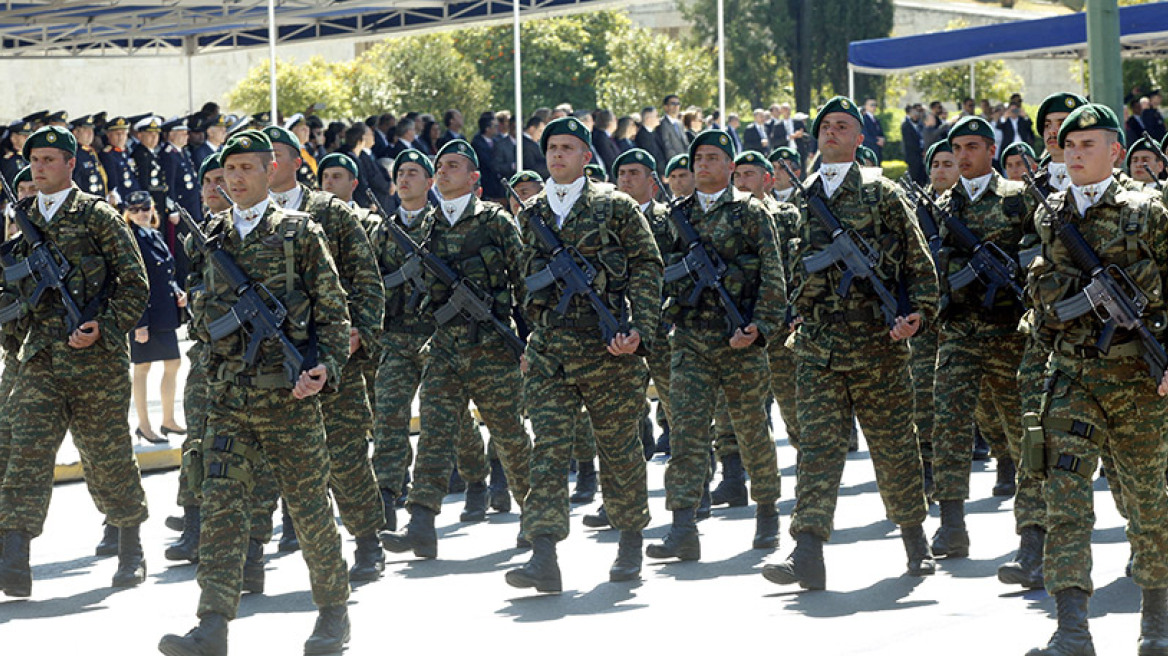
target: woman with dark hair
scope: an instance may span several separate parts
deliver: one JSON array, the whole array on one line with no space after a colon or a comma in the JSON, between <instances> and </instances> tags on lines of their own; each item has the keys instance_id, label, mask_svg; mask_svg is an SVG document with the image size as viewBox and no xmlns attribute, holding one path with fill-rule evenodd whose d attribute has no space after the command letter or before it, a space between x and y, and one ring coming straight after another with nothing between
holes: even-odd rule
<instances>
[{"instance_id":1,"label":"woman with dark hair","mask_svg":"<svg viewBox=\"0 0 1168 656\"><path fill-rule=\"evenodd\" d=\"M437 141L440 135L441 126L431 115L424 115L422 119L422 129L419 133L418 138L415 144L423 153L433 158L437 152L436 145Z\"/></svg>"},{"instance_id":2,"label":"woman with dark hair","mask_svg":"<svg viewBox=\"0 0 1168 656\"><path fill-rule=\"evenodd\" d=\"M347 128L346 123L335 121L329 124L324 134L324 150L328 153L334 152L340 149L343 144L344 133Z\"/></svg>"},{"instance_id":3,"label":"woman with dark hair","mask_svg":"<svg viewBox=\"0 0 1168 656\"><path fill-rule=\"evenodd\" d=\"M638 128L636 120L631 116L624 116L618 119L616 128L614 134L614 140L621 153L625 152L636 147L633 140L636 134Z\"/></svg>"},{"instance_id":4,"label":"woman with dark hair","mask_svg":"<svg viewBox=\"0 0 1168 656\"><path fill-rule=\"evenodd\" d=\"M175 279L175 261L158 229L160 221L150 193L136 190L128 196L124 218L131 227L144 261L150 285L150 297L146 310L131 335L130 358L133 365L133 396L138 419L137 437L153 444L169 442L165 437L160 437L152 430L148 411L146 387L151 363L161 361L164 368L161 387L162 413L161 431L164 436L170 434L184 435L186 430L178 426L175 416L176 381L181 362L176 331L182 322L181 311L186 305L187 296Z\"/></svg>"}]
</instances>

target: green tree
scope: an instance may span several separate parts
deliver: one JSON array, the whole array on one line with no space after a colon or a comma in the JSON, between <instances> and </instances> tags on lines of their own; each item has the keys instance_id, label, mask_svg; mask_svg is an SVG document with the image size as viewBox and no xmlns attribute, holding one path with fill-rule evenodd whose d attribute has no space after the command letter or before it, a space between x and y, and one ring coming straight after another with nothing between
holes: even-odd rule
<instances>
[{"instance_id":1,"label":"green tree","mask_svg":"<svg viewBox=\"0 0 1168 656\"><path fill-rule=\"evenodd\" d=\"M638 27L610 37L607 43L607 54L611 64L597 76L596 87L597 105L611 109L617 116L639 112L646 104L655 104L667 94L675 93L683 98L683 102L703 107L716 106L717 81L715 56L708 49L688 46L677 40Z\"/></svg>"},{"instance_id":2,"label":"green tree","mask_svg":"<svg viewBox=\"0 0 1168 656\"><path fill-rule=\"evenodd\" d=\"M448 108L460 108L470 125L477 113L490 108L492 95L491 83L479 76L474 64L458 52L455 34L440 33L384 40L363 53L353 64L349 80L352 107L357 116L361 116L388 111L399 113L410 110L431 113L438 117Z\"/></svg>"},{"instance_id":3,"label":"green tree","mask_svg":"<svg viewBox=\"0 0 1168 656\"><path fill-rule=\"evenodd\" d=\"M317 102L325 103L331 115L350 115L352 111L347 88L348 74L346 65L327 62L318 56L301 65L276 59L277 99L281 113L288 115L302 111ZM226 95L227 105L235 110L251 113L266 111L270 108L269 61L265 60L248 71L244 78Z\"/></svg>"},{"instance_id":4,"label":"green tree","mask_svg":"<svg viewBox=\"0 0 1168 656\"><path fill-rule=\"evenodd\" d=\"M921 71L911 76L912 85L928 99L960 103L962 99L969 96L970 78L968 65L959 66ZM979 61L974 65L976 95L980 98L989 98L1004 101L1013 93L1022 92L1024 85L1023 79L1007 68L1006 64L1000 60Z\"/></svg>"}]
</instances>

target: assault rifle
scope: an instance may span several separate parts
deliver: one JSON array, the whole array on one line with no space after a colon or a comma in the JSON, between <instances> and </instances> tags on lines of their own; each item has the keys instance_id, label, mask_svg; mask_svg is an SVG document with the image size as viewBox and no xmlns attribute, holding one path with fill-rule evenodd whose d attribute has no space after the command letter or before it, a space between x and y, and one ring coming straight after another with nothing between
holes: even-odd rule
<instances>
[{"instance_id":1,"label":"assault rifle","mask_svg":"<svg viewBox=\"0 0 1168 656\"><path fill-rule=\"evenodd\" d=\"M899 183L906 195L907 200L913 205L919 224L926 238L935 266L940 267L942 261L942 242L937 224L932 214L921 198L928 194L906 174L900 178Z\"/></svg>"}]
</instances>

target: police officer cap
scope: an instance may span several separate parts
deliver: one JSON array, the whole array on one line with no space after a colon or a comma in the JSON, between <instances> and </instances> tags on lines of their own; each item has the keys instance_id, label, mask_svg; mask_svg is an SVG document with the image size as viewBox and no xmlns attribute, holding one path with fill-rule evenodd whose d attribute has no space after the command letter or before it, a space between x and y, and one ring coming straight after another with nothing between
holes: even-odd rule
<instances>
[{"instance_id":1,"label":"police officer cap","mask_svg":"<svg viewBox=\"0 0 1168 656\"><path fill-rule=\"evenodd\" d=\"M398 154L394 161L393 167L394 177L396 181L397 173L402 165L409 163L417 164L425 170L427 177L432 178L434 175L434 169L433 165L427 156L423 153L415 149L411 148L404 150Z\"/></svg>"},{"instance_id":2,"label":"police officer cap","mask_svg":"<svg viewBox=\"0 0 1168 656\"><path fill-rule=\"evenodd\" d=\"M723 151L732 162L736 156L736 150L733 142L725 131L714 129L707 129L698 134L690 145L688 151L690 159L689 167L692 171L692 165L695 154L698 148L704 145L713 146Z\"/></svg>"},{"instance_id":3,"label":"police officer cap","mask_svg":"<svg viewBox=\"0 0 1168 656\"><path fill-rule=\"evenodd\" d=\"M49 110L40 110L42 111L35 112L25 116L21 120L25 122L34 123L40 122L44 120L49 114Z\"/></svg>"},{"instance_id":4,"label":"police officer cap","mask_svg":"<svg viewBox=\"0 0 1168 656\"><path fill-rule=\"evenodd\" d=\"M446 143L438 152L435 159L436 162L446 155L451 154L460 155L470 160L477 170L479 166L479 162L477 154L471 145L463 139L455 139Z\"/></svg>"},{"instance_id":5,"label":"police officer cap","mask_svg":"<svg viewBox=\"0 0 1168 656\"><path fill-rule=\"evenodd\" d=\"M224 145L221 151L221 158L225 163L229 156L237 154L252 153L271 153L273 149L269 137L259 130L244 130L232 136Z\"/></svg>"},{"instance_id":6,"label":"police officer cap","mask_svg":"<svg viewBox=\"0 0 1168 656\"><path fill-rule=\"evenodd\" d=\"M359 179L359 171L357 163L348 155L340 152L335 152L323 157L318 166L318 177L322 178L325 170L329 168L342 168L348 171L354 179Z\"/></svg>"},{"instance_id":7,"label":"police officer cap","mask_svg":"<svg viewBox=\"0 0 1168 656\"><path fill-rule=\"evenodd\" d=\"M1023 142L1016 142L1004 147L1000 157L1000 164L1004 167L1008 157L1015 155L1020 155L1024 154L1024 161L1031 162L1035 161L1036 155L1031 146Z\"/></svg>"},{"instance_id":8,"label":"police officer cap","mask_svg":"<svg viewBox=\"0 0 1168 656\"><path fill-rule=\"evenodd\" d=\"M204 123L204 129L212 127L221 127L228 128L228 116L221 114L217 114L207 118Z\"/></svg>"},{"instance_id":9,"label":"police officer cap","mask_svg":"<svg viewBox=\"0 0 1168 656\"><path fill-rule=\"evenodd\" d=\"M187 131L189 128L184 117L173 117L162 124L161 129L163 132L182 131Z\"/></svg>"},{"instance_id":10,"label":"police officer cap","mask_svg":"<svg viewBox=\"0 0 1168 656\"><path fill-rule=\"evenodd\" d=\"M861 145L856 149L855 158L856 162L863 166L870 166L874 167L879 166L879 161L875 153L871 148Z\"/></svg>"},{"instance_id":11,"label":"police officer cap","mask_svg":"<svg viewBox=\"0 0 1168 656\"><path fill-rule=\"evenodd\" d=\"M262 112L251 115L252 120L260 124L265 125L271 123L271 112Z\"/></svg>"},{"instance_id":12,"label":"police officer cap","mask_svg":"<svg viewBox=\"0 0 1168 656\"><path fill-rule=\"evenodd\" d=\"M135 191L130 193L126 201L126 205L131 207L136 206L140 206L151 207L153 204L153 198L149 192L140 190Z\"/></svg>"},{"instance_id":13,"label":"police officer cap","mask_svg":"<svg viewBox=\"0 0 1168 656\"><path fill-rule=\"evenodd\" d=\"M148 115L141 119L134 124L135 130L139 132L161 132L162 126L162 121L158 116Z\"/></svg>"},{"instance_id":14,"label":"police officer cap","mask_svg":"<svg viewBox=\"0 0 1168 656\"><path fill-rule=\"evenodd\" d=\"M95 121L91 115L86 115L70 121L69 126L70 124L71 129L75 129L84 127L88 127L92 128L95 127Z\"/></svg>"},{"instance_id":15,"label":"police officer cap","mask_svg":"<svg viewBox=\"0 0 1168 656\"><path fill-rule=\"evenodd\" d=\"M689 170L689 163L690 159L688 154L679 154L670 159L665 168L665 176L667 177L675 170L679 168Z\"/></svg>"},{"instance_id":16,"label":"police officer cap","mask_svg":"<svg viewBox=\"0 0 1168 656\"><path fill-rule=\"evenodd\" d=\"M67 123L68 119L68 114L64 109L56 112L49 114L43 119L45 123L49 124L62 123Z\"/></svg>"},{"instance_id":17,"label":"police officer cap","mask_svg":"<svg viewBox=\"0 0 1168 656\"><path fill-rule=\"evenodd\" d=\"M607 182L608 178L606 173L601 165L594 163L590 163L584 166L584 174L595 182Z\"/></svg>"},{"instance_id":18,"label":"police officer cap","mask_svg":"<svg viewBox=\"0 0 1168 656\"><path fill-rule=\"evenodd\" d=\"M205 158L199 168L198 174L200 182L204 181L207 174L215 170L222 168L221 152L217 152Z\"/></svg>"},{"instance_id":19,"label":"police officer cap","mask_svg":"<svg viewBox=\"0 0 1168 656\"><path fill-rule=\"evenodd\" d=\"M286 120L283 127L289 130L291 130L301 123L304 123L305 119L304 115L301 113L297 113L292 116Z\"/></svg>"},{"instance_id":20,"label":"police officer cap","mask_svg":"<svg viewBox=\"0 0 1168 656\"><path fill-rule=\"evenodd\" d=\"M12 186L16 187L23 182L31 182L31 167L26 165L15 175L12 181Z\"/></svg>"},{"instance_id":21,"label":"police officer cap","mask_svg":"<svg viewBox=\"0 0 1168 656\"><path fill-rule=\"evenodd\" d=\"M794 164L798 168L802 168L801 157L796 149L786 146L781 146L771 151L768 160L773 163L777 163L778 159L784 159Z\"/></svg>"},{"instance_id":22,"label":"police officer cap","mask_svg":"<svg viewBox=\"0 0 1168 656\"><path fill-rule=\"evenodd\" d=\"M955 138L972 136L987 139L992 143L996 140L992 126L983 118L979 116L965 116L958 120L948 133L947 138L951 145Z\"/></svg>"},{"instance_id":23,"label":"police officer cap","mask_svg":"<svg viewBox=\"0 0 1168 656\"><path fill-rule=\"evenodd\" d=\"M1121 136L1122 132L1119 120L1113 111L1109 107L1099 104L1089 103L1079 107L1070 113L1064 120L1058 132L1058 143L1060 148L1064 147L1066 136L1075 132L1091 130L1107 130Z\"/></svg>"},{"instance_id":24,"label":"police officer cap","mask_svg":"<svg viewBox=\"0 0 1168 656\"><path fill-rule=\"evenodd\" d=\"M524 170L517 173L510 178L509 184L513 187L526 182L534 182L543 185L544 181L537 172L530 170Z\"/></svg>"},{"instance_id":25,"label":"police officer cap","mask_svg":"<svg viewBox=\"0 0 1168 656\"><path fill-rule=\"evenodd\" d=\"M22 120L11 123L8 127L8 135L17 134L21 134L27 136L32 134L33 130L33 123L23 120Z\"/></svg>"},{"instance_id":26,"label":"police officer cap","mask_svg":"<svg viewBox=\"0 0 1168 656\"><path fill-rule=\"evenodd\" d=\"M128 130L129 126L129 120L125 117L119 116L107 121L105 127L105 131L107 132L115 130Z\"/></svg>"},{"instance_id":27,"label":"police officer cap","mask_svg":"<svg viewBox=\"0 0 1168 656\"><path fill-rule=\"evenodd\" d=\"M272 144L280 143L292 148L295 153L299 153L301 149L301 144L298 138L289 130L283 127L274 125L263 128L263 133L268 137Z\"/></svg>"},{"instance_id":28,"label":"police officer cap","mask_svg":"<svg viewBox=\"0 0 1168 656\"><path fill-rule=\"evenodd\" d=\"M937 153L944 152L953 153L948 140L942 140L936 142L926 151L925 162L926 171L931 170L934 159Z\"/></svg>"},{"instance_id":29,"label":"police officer cap","mask_svg":"<svg viewBox=\"0 0 1168 656\"><path fill-rule=\"evenodd\" d=\"M738 155L734 162L736 166L750 165L757 166L764 169L768 173L773 175L775 170L773 164L758 151L748 150Z\"/></svg>"},{"instance_id":30,"label":"police officer cap","mask_svg":"<svg viewBox=\"0 0 1168 656\"><path fill-rule=\"evenodd\" d=\"M39 129L30 136L22 148L22 155L26 160L30 159L31 150L37 148L55 148L66 152L71 157L75 155L77 147L76 139L70 131L60 126L46 126Z\"/></svg>"},{"instance_id":31,"label":"police officer cap","mask_svg":"<svg viewBox=\"0 0 1168 656\"><path fill-rule=\"evenodd\" d=\"M1088 103L1085 98L1077 94L1066 92L1061 92L1050 95L1043 100L1038 109L1036 116L1036 128L1041 131L1043 128L1047 114L1054 113L1070 112L1079 107Z\"/></svg>"},{"instance_id":32,"label":"police officer cap","mask_svg":"<svg viewBox=\"0 0 1168 656\"><path fill-rule=\"evenodd\" d=\"M860 111L855 102L849 98L842 96L836 96L828 101L817 113L812 125L812 135L818 138L819 127L823 118L832 113L844 113L850 116L856 120L858 124L862 125L862 120Z\"/></svg>"},{"instance_id":33,"label":"police officer cap","mask_svg":"<svg viewBox=\"0 0 1168 656\"><path fill-rule=\"evenodd\" d=\"M643 165L651 171L655 171L656 167L656 162L652 155L643 149L637 148L633 148L619 155L614 161L612 165L612 172L614 177L619 177L619 168L624 165L637 164Z\"/></svg>"},{"instance_id":34,"label":"police officer cap","mask_svg":"<svg viewBox=\"0 0 1168 656\"><path fill-rule=\"evenodd\" d=\"M592 140L590 131L574 116L565 116L551 121L545 128L540 140L541 150L546 153L548 141L552 136L563 135L575 137L583 141L591 150Z\"/></svg>"}]
</instances>

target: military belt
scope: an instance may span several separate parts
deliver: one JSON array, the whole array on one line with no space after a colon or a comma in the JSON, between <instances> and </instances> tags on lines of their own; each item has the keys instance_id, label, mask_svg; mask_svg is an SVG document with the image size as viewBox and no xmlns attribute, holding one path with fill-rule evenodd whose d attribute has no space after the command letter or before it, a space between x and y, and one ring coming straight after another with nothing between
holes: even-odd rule
<instances>
[{"instance_id":1,"label":"military belt","mask_svg":"<svg viewBox=\"0 0 1168 656\"><path fill-rule=\"evenodd\" d=\"M1106 355L1093 345L1075 345L1063 343L1058 344L1056 350L1062 355L1085 359L1116 359L1130 357L1139 357L1142 352L1141 343L1133 340L1125 342L1112 344Z\"/></svg>"},{"instance_id":2,"label":"military belt","mask_svg":"<svg viewBox=\"0 0 1168 656\"><path fill-rule=\"evenodd\" d=\"M599 327L599 318L594 314L580 316L576 318L567 318L556 315L545 316L543 325L547 327L575 329L587 329Z\"/></svg>"},{"instance_id":3,"label":"military belt","mask_svg":"<svg viewBox=\"0 0 1168 656\"><path fill-rule=\"evenodd\" d=\"M414 324L398 323L385 326L384 331L388 333L415 335L430 335L435 331L433 326Z\"/></svg>"},{"instance_id":4,"label":"military belt","mask_svg":"<svg viewBox=\"0 0 1168 656\"><path fill-rule=\"evenodd\" d=\"M816 307L813 311L813 318L818 323L877 323L879 320L871 307L863 308L855 308L839 311L824 311L820 307Z\"/></svg>"},{"instance_id":5,"label":"military belt","mask_svg":"<svg viewBox=\"0 0 1168 656\"><path fill-rule=\"evenodd\" d=\"M247 387L258 389L288 389L291 387L287 378L283 373L271 373L269 374L260 374L252 376L246 375L237 375L228 379L238 386Z\"/></svg>"},{"instance_id":6,"label":"military belt","mask_svg":"<svg viewBox=\"0 0 1168 656\"><path fill-rule=\"evenodd\" d=\"M727 321L723 318L714 320L682 320L677 322L678 326L684 329L699 330L708 330L727 331Z\"/></svg>"}]
</instances>

